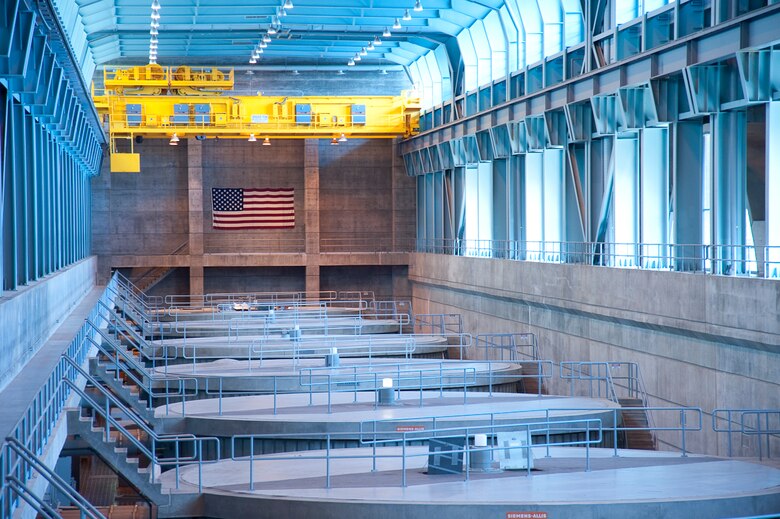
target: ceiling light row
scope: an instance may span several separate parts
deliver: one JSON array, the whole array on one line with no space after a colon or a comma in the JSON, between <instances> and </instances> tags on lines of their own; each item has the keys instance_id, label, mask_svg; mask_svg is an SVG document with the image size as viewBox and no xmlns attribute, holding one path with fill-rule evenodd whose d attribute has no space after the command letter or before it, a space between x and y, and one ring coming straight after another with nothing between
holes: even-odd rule
<instances>
[{"instance_id":1,"label":"ceiling light row","mask_svg":"<svg viewBox=\"0 0 780 519\"><path fill-rule=\"evenodd\" d=\"M160 23L160 12L161 6L159 0L153 0L151 6L150 38L149 43L149 64L153 65L157 64L158 48L158 38Z\"/></svg>"},{"instance_id":2,"label":"ceiling light row","mask_svg":"<svg viewBox=\"0 0 780 519\"><path fill-rule=\"evenodd\" d=\"M367 46L362 48L356 53L354 57L350 58L347 63L348 66L355 66L357 62L361 61L362 57L363 56L367 55L367 51L372 51L382 44L382 42L379 36L375 36L373 40L368 42ZM410 21L412 17L409 9L405 9L401 19L395 18L392 28L394 29L398 29L402 28L401 21ZM413 11L419 12L423 10L421 0L415 0ZM386 38L390 37L392 34L389 28L386 26L381 36Z\"/></svg>"}]
</instances>

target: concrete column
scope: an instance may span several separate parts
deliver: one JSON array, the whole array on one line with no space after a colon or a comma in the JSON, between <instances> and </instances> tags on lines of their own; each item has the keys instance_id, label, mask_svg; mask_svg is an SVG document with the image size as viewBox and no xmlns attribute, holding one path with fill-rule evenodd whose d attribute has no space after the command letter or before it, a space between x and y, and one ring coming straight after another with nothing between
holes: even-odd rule
<instances>
[{"instance_id":1,"label":"concrete column","mask_svg":"<svg viewBox=\"0 0 780 519\"><path fill-rule=\"evenodd\" d=\"M399 140L397 139L393 142L392 165L392 213L393 217L392 234L392 251L399 251L406 250L411 246L416 233L416 179L407 176L405 167L398 146Z\"/></svg>"},{"instance_id":2,"label":"concrete column","mask_svg":"<svg viewBox=\"0 0 780 519\"><path fill-rule=\"evenodd\" d=\"M306 269L306 280L305 289L308 297L316 297L320 289L320 261L319 257L320 249L319 180L319 141L315 139L306 139L304 143L304 213L305 235Z\"/></svg>"},{"instance_id":3,"label":"concrete column","mask_svg":"<svg viewBox=\"0 0 780 519\"><path fill-rule=\"evenodd\" d=\"M202 142L191 139L187 141L188 192L189 226L189 260L190 294L204 294L204 272L203 265L204 243L203 223Z\"/></svg>"}]
</instances>

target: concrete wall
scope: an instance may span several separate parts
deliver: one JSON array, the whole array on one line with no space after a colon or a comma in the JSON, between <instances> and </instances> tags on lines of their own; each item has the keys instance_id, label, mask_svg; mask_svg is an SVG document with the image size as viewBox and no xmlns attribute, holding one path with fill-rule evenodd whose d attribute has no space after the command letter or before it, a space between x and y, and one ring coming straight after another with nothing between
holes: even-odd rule
<instances>
[{"instance_id":1,"label":"concrete wall","mask_svg":"<svg viewBox=\"0 0 780 519\"><path fill-rule=\"evenodd\" d=\"M230 293L245 292L299 292L305 290L305 267L275 267L251 268L236 267L232 268L205 268L204 288L206 293L226 292Z\"/></svg>"},{"instance_id":2,"label":"concrete wall","mask_svg":"<svg viewBox=\"0 0 780 519\"><path fill-rule=\"evenodd\" d=\"M222 253L264 251L303 251L304 228L303 211L303 147L304 141L300 139L274 140L270 147L242 140L218 140L203 141L203 210L204 252ZM296 223L294 229L248 231L244 230L229 231L213 229L211 224L212 214L212 188L295 188L295 201Z\"/></svg>"},{"instance_id":3,"label":"concrete wall","mask_svg":"<svg viewBox=\"0 0 780 519\"><path fill-rule=\"evenodd\" d=\"M393 297L402 299L411 297L411 291L407 279L407 268L402 266L355 266L351 267L321 267L321 290L354 291L362 290L373 291L376 299L388 299Z\"/></svg>"},{"instance_id":4,"label":"concrete wall","mask_svg":"<svg viewBox=\"0 0 780 519\"><path fill-rule=\"evenodd\" d=\"M768 280L621 269L457 257L426 254L412 254L408 273L412 284L414 309L418 313L462 313L466 330L472 333L529 331L537 334L543 358L556 361L615 361L638 362L653 406L699 406L707 414L716 408L780 408L780 283ZM725 436L717 437L711 430L711 417L705 414L703 432L688 434L688 447L698 452L725 454ZM654 412L656 424L676 424L678 417ZM568 393L569 387L556 378L547 386L555 393ZM669 445L680 445L680 433L661 434L660 438ZM740 444L747 455L757 454L751 437Z\"/></svg>"},{"instance_id":5,"label":"concrete wall","mask_svg":"<svg viewBox=\"0 0 780 519\"><path fill-rule=\"evenodd\" d=\"M98 256L101 274L105 274L110 267L110 256L128 254L169 254L188 240L187 169L186 141L182 141L181 146L169 146L165 140L147 139L141 144L136 144L135 149L141 156L141 173L110 173L108 156L104 161L100 176L92 179L92 252Z\"/></svg>"},{"instance_id":6,"label":"concrete wall","mask_svg":"<svg viewBox=\"0 0 780 519\"><path fill-rule=\"evenodd\" d=\"M74 307L95 285L97 259L93 256L85 259L47 277L14 291L5 292L0 302L0 390L2 390L35 354Z\"/></svg>"},{"instance_id":7,"label":"concrete wall","mask_svg":"<svg viewBox=\"0 0 780 519\"><path fill-rule=\"evenodd\" d=\"M405 283L405 268L406 254L382 257L379 253L408 250L414 234L415 181L406 175L393 139L353 139L334 147L328 139L307 143L302 139L273 139L271 147L236 139L214 139L198 142L182 139L179 146L169 146L165 140L147 139L135 149L141 153L141 174L109 173L107 167L93 182L93 250L99 256L99 279L108 279L111 267L134 268L132 272L147 272L154 267L179 268L152 291L156 294L189 291L239 291L241 279L258 278L250 283L252 290L298 290L306 279L318 281L320 266L386 266L376 282L363 275L370 291L379 286L384 295L411 293ZM216 187L294 187L296 222L295 229L245 231L213 230L212 225L212 189ZM307 169L316 182L306 184L305 150L313 156ZM340 289L337 276L327 275L328 289ZM280 278L272 268L290 269ZM353 276L341 276L354 289ZM177 254L173 254L184 242L189 245ZM230 267L240 269L234 275L227 272ZM307 194L306 185L313 186Z\"/></svg>"}]
</instances>

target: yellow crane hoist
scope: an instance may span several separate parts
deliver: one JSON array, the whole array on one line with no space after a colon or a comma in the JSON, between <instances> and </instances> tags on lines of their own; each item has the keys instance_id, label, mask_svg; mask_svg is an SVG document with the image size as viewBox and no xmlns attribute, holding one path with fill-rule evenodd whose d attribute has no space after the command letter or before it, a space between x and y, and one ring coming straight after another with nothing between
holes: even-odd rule
<instances>
[{"instance_id":1,"label":"yellow crane hoist","mask_svg":"<svg viewBox=\"0 0 780 519\"><path fill-rule=\"evenodd\" d=\"M135 138L164 138L176 142L183 138L239 138L251 140L278 138L337 138L341 137L386 138L411 135L419 130L419 99L413 92L404 92L399 96L311 96L295 97L233 96L225 94L233 89L233 70L179 66L163 68L156 64L123 69L105 70L104 75L105 95L93 95L95 104L109 134L112 171L140 172L140 156L132 152ZM131 153L118 153L116 143L121 140L129 140Z\"/></svg>"}]
</instances>

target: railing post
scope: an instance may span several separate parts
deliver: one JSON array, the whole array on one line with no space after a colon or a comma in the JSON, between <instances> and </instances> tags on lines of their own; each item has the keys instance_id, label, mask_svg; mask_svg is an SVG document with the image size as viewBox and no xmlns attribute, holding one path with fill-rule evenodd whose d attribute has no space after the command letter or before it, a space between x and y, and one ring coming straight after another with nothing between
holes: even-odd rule
<instances>
[{"instance_id":1,"label":"railing post","mask_svg":"<svg viewBox=\"0 0 780 519\"><path fill-rule=\"evenodd\" d=\"M329 489L331 488L330 479L330 462L331 440L331 435L329 432L326 437L326 488Z\"/></svg>"},{"instance_id":2,"label":"railing post","mask_svg":"<svg viewBox=\"0 0 780 519\"><path fill-rule=\"evenodd\" d=\"M681 435L682 437L681 442L682 452L681 457L687 457L686 450L686 443L685 432L686 420L685 409L681 409L680 413L681 415Z\"/></svg>"},{"instance_id":3,"label":"railing post","mask_svg":"<svg viewBox=\"0 0 780 519\"><path fill-rule=\"evenodd\" d=\"M254 491L254 482L253 478L254 472L254 436L249 434L250 448L250 456L249 477L250 481L249 482L249 487L250 491Z\"/></svg>"}]
</instances>

